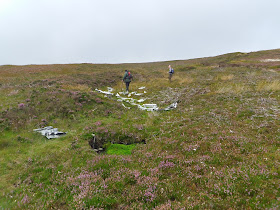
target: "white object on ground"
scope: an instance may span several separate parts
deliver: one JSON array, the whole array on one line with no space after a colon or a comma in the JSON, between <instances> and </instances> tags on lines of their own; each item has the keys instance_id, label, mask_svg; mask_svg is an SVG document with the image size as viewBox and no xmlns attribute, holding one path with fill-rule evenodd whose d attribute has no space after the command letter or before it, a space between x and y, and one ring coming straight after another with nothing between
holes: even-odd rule
<instances>
[{"instance_id":1,"label":"white object on ground","mask_svg":"<svg viewBox=\"0 0 280 210\"><path fill-rule=\"evenodd\" d=\"M137 88L139 89L142 90L140 89L145 89L144 85L143 87Z\"/></svg>"},{"instance_id":2,"label":"white object on ground","mask_svg":"<svg viewBox=\"0 0 280 210\"><path fill-rule=\"evenodd\" d=\"M137 106L142 110L153 111L157 111L158 109L157 105L155 104L143 104L143 106L139 105Z\"/></svg>"},{"instance_id":3,"label":"white object on ground","mask_svg":"<svg viewBox=\"0 0 280 210\"><path fill-rule=\"evenodd\" d=\"M264 62L279 62L280 60L280 59L265 59L260 61Z\"/></svg>"},{"instance_id":4,"label":"white object on ground","mask_svg":"<svg viewBox=\"0 0 280 210\"><path fill-rule=\"evenodd\" d=\"M177 102L173 103L164 109L165 111L169 111L169 110L177 108Z\"/></svg>"},{"instance_id":5,"label":"white object on ground","mask_svg":"<svg viewBox=\"0 0 280 210\"><path fill-rule=\"evenodd\" d=\"M49 139L56 138L60 137L61 136L66 134L67 133L58 131L58 128L53 128L52 126L48 126L46 127L37 129L33 129L33 131L37 132Z\"/></svg>"},{"instance_id":6,"label":"white object on ground","mask_svg":"<svg viewBox=\"0 0 280 210\"><path fill-rule=\"evenodd\" d=\"M95 90L101 93L108 95L115 95L112 93L107 91L103 91L96 88Z\"/></svg>"},{"instance_id":7,"label":"white object on ground","mask_svg":"<svg viewBox=\"0 0 280 210\"><path fill-rule=\"evenodd\" d=\"M106 87L108 88L108 92L112 92L114 89L110 87Z\"/></svg>"}]
</instances>

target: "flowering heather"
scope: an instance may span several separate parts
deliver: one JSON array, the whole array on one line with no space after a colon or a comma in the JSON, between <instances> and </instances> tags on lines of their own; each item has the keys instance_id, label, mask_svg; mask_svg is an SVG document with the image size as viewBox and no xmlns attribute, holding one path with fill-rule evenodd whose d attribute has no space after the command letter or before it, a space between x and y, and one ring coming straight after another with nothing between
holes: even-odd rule
<instances>
[{"instance_id":1,"label":"flowering heather","mask_svg":"<svg viewBox=\"0 0 280 210\"><path fill-rule=\"evenodd\" d=\"M167 161L164 161L160 162L161 163L157 166L160 168L164 168L162 169L167 168L171 168L175 166L176 165L172 162Z\"/></svg>"},{"instance_id":2,"label":"flowering heather","mask_svg":"<svg viewBox=\"0 0 280 210\"><path fill-rule=\"evenodd\" d=\"M18 108L21 109L22 109L26 106L25 105L24 103L20 103L19 105L18 103Z\"/></svg>"},{"instance_id":3,"label":"flowering heather","mask_svg":"<svg viewBox=\"0 0 280 210\"><path fill-rule=\"evenodd\" d=\"M96 127L97 126L99 126L103 123L100 121L99 121L95 122Z\"/></svg>"},{"instance_id":4,"label":"flowering heather","mask_svg":"<svg viewBox=\"0 0 280 210\"><path fill-rule=\"evenodd\" d=\"M146 201L151 202L155 200L156 196L155 192L157 188L157 186L155 185L153 186L149 186L148 189L145 190L144 196Z\"/></svg>"},{"instance_id":5,"label":"flowering heather","mask_svg":"<svg viewBox=\"0 0 280 210\"><path fill-rule=\"evenodd\" d=\"M234 53L209 58L139 64L101 64L39 65L17 66L0 66L0 149L1 164L0 171L0 209L280 209L279 183L279 123L280 105L279 70L280 62L262 62L262 60L278 58L280 50L267 51L246 53ZM133 92L143 93L137 88L145 86L145 103L156 103L160 110L156 112L146 112L134 107L126 110L118 100L117 93L122 97L129 97L139 101L143 96L134 95ZM32 131L36 128L54 124L56 128L65 130L68 134L60 138L50 140ZM123 69L129 69L135 77L131 84L131 95L122 94L124 88L121 80ZM114 95L105 98L94 89L106 90L112 86ZM170 62L176 72L169 83L166 69ZM164 108L177 101L176 109L164 112ZM97 136L94 140L93 133Z\"/></svg>"},{"instance_id":6,"label":"flowering heather","mask_svg":"<svg viewBox=\"0 0 280 210\"><path fill-rule=\"evenodd\" d=\"M97 98L95 99L96 103L102 103L102 99L101 98Z\"/></svg>"}]
</instances>

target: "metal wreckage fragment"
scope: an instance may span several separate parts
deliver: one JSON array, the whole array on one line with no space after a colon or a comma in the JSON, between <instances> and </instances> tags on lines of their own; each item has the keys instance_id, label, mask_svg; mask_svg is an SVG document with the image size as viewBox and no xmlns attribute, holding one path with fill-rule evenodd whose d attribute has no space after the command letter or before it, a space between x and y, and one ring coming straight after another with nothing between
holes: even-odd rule
<instances>
[{"instance_id":1,"label":"metal wreckage fragment","mask_svg":"<svg viewBox=\"0 0 280 210\"><path fill-rule=\"evenodd\" d=\"M58 138L64 135L66 135L66 132L64 132L58 131L58 128L53 128L52 126L48 126L46 127L32 130L39 133L49 139Z\"/></svg>"}]
</instances>

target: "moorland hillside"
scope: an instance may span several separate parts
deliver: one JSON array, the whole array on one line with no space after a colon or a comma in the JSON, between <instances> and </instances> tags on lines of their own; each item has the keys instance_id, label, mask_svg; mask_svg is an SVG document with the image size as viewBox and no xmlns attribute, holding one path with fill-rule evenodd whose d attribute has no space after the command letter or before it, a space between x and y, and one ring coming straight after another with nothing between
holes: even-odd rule
<instances>
[{"instance_id":1,"label":"moorland hillside","mask_svg":"<svg viewBox=\"0 0 280 210\"><path fill-rule=\"evenodd\" d=\"M280 49L248 53L233 53L212 57L186 60L133 64L79 64L57 65L0 66L0 209L88 209L93 208L116 209L179 209L183 208L212 209L278 209L280 201L279 185L280 95ZM114 94L124 92L124 86L121 81L125 69L129 70L134 78L131 84L131 92L143 93L132 96L140 104L157 104L159 111L145 111L130 103L120 100L114 95L105 95L95 89L106 91L108 87L112 87ZM46 126L53 126L68 134L56 139L48 139L32 130ZM172 65L175 71L172 82L168 82L168 65ZM97 153L93 147L93 132L99 145L103 150ZM161 110L177 101L177 107L169 111Z\"/></svg>"}]
</instances>

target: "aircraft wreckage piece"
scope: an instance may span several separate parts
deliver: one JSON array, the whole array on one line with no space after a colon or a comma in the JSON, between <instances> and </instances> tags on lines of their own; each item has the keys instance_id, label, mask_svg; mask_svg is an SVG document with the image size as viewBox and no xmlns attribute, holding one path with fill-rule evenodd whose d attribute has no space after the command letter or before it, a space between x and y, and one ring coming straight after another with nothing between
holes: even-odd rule
<instances>
[{"instance_id":1,"label":"aircraft wreckage piece","mask_svg":"<svg viewBox=\"0 0 280 210\"><path fill-rule=\"evenodd\" d=\"M144 100L146 99L141 99L136 101L139 103L146 101Z\"/></svg>"},{"instance_id":2,"label":"aircraft wreckage piece","mask_svg":"<svg viewBox=\"0 0 280 210\"><path fill-rule=\"evenodd\" d=\"M107 87L108 91L108 92L112 92L114 89L110 87Z\"/></svg>"},{"instance_id":3,"label":"aircraft wreckage piece","mask_svg":"<svg viewBox=\"0 0 280 210\"><path fill-rule=\"evenodd\" d=\"M98 92L108 95L115 95L111 92L107 91L103 91L96 88L95 90Z\"/></svg>"},{"instance_id":4,"label":"aircraft wreckage piece","mask_svg":"<svg viewBox=\"0 0 280 210\"><path fill-rule=\"evenodd\" d=\"M166 111L167 111L177 108L177 102L176 102L174 103L173 103L164 109Z\"/></svg>"},{"instance_id":5,"label":"aircraft wreckage piece","mask_svg":"<svg viewBox=\"0 0 280 210\"><path fill-rule=\"evenodd\" d=\"M143 104L143 106L139 105L138 106L139 109L149 111L157 111L158 109L157 105L155 104Z\"/></svg>"},{"instance_id":6,"label":"aircraft wreckage piece","mask_svg":"<svg viewBox=\"0 0 280 210\"><path fill-rule=\"evenodd\" d=\"M58 128L53 128L52 126L48 126L46 127L32 130L39 133L49 139L58 138L61 136L66 135L66 132L62 132L58 131Z\"/></svg>"}]
</instances>

